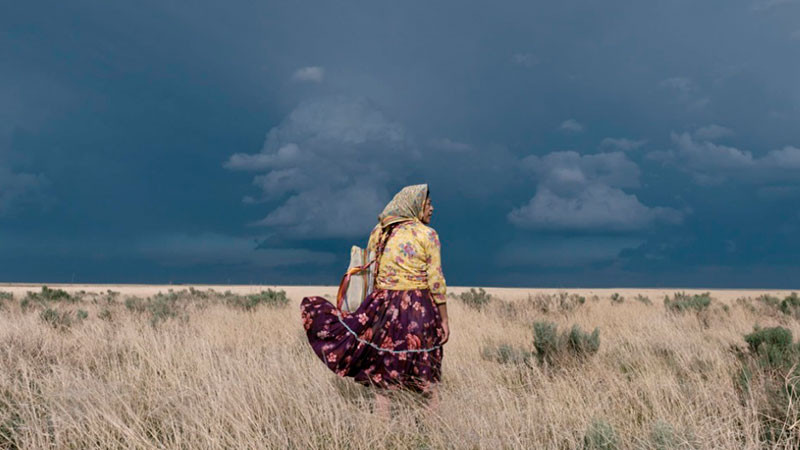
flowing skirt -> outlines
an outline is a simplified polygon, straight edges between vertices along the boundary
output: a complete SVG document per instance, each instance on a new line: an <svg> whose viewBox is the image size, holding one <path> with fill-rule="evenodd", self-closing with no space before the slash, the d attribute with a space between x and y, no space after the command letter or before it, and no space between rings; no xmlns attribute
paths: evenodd
<svg viewBox="0 0 800 450"><path fill-rule="evenodd" d="M443 352L440 344L443 336L441 317L428 290L374 290L363 302L357 310L351 313L341 312L332 304L322 297L308 297L303 299L301 305L302 320L309 341L316 354L329 368L340 376L352 377L359 383L387 389L404 388L421 392L427 391L432 384L440 381Z"/></svg>

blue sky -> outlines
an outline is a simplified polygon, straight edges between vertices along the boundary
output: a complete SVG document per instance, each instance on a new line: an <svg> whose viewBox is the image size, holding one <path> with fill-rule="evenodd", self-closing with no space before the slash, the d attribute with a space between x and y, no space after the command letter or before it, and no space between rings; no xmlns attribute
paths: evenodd
<svg viewBox="0 0 800 450"><path fill-rule="evenodd" d="M380 209L405 184L428 182L436 209L432 224L442 237L445 275L453 285L744 287L798 288L800 267L800 0L631 2L461 2L434 2L143 2L129 3L88 1L7 3L0 10L0 281L187 283L338 283L352 244L363 245Z"/></svg>

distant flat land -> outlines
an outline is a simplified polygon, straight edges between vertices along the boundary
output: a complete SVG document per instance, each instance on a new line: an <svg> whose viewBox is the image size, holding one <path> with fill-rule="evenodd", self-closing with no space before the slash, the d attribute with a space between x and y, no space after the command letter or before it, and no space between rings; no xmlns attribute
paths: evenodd
<svg viewBox="0 0 800 450"><path fill-rule="evenodd" d="M100 293L109 290L118 292L122 295L139 296L147 296L167 292L171 289L177 291L191 287L200 290L210 289L220 292L228 291L241 295L256 293L265 289L284 290L289 298L297 301L307 296L335 296L339 286L257 285L214 285L192 284L159 285L141 284L75 284L53 283L0 283L0 290L11 292L17 295L23 295L28 291L38 291L44 285L65 290L71 293L82 291ZM617 293L624 297L642 295L656 300L680 291L692 295L708 292L716 299L727 302L743 297L755 297L766 294L783 298L793 290L730 289L666 288L508 288L486 287L486 292L492 295L510 300L524 298L530 295L567 293L580 295L589 298L595 295L602 298L610 296ZM447 293L457 296L471 287L450 286Z"/></svg>

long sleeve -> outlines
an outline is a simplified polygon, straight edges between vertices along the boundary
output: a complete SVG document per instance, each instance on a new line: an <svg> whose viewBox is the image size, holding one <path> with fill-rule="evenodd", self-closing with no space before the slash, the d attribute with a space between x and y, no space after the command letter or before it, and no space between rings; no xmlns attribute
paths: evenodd
<svg viewBox="0 0 800 450"><path fill-rule="evenodd" d="M427 276L429 289L436 304L441 304L446 302L446 284L441 263L441 243L435 230L430 227L424 240L427 254Z"/></svg>

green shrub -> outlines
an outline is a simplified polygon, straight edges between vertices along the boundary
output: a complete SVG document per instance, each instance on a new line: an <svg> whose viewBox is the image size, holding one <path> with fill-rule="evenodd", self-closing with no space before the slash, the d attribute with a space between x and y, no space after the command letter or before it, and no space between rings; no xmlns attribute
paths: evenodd
<svg viewBox="0 0 800 450"><path fill-rule="evenodd" d="M503 364L528 365L533 355L532 352L523 349L517 348L512 345L506 344L501 344L496 346L492 345L485 346L482 350L482 355L483 359L496 362Z"/></svg>
<svg viewBox="0 0 800 450"><path fill-rule="evenodd" d="M149 301L147 307L151 317L151 324L155 326L159 323L178 316L178 307L177 303L178 297L174 292L170 292L167 294L163 294L159 293L148 299Z"/></svg>
<svg viewBox="0 0 800 450"><path fill-rule="evenodd" d="M155 326L168 319L177 317L180 309L178 302L178 295L170 290L166 295L160 292L153 296L143 299L139 297L128 297L125 301L125 305L128 310L137 313L148 313L150 317L150 321L151 325Z"/></svg>
<svg viewBox="0 0 800 450"><path fill-rule="evenodd" d="M582 356L587 356L595 354L599 348L599 329L597 328L591 333L584 333L578 325L573 325L573 326L568 336L568 342L570 350L577 355Z"/></svg>
<svg viewBox="0 0 800 450"><path fill-rule="evenodd" d="M791 315L796 318L800 318L800 297L798 297L797 293L793 292L783 300L780 304L780 309L784 314Z"/></svg>
<svg viewBox="0 0 800 450"><path fill-rule="evenodd" d="M561 292L557 294L546 294L540 293L533 296L529 295L527 300L529 304L533 305L535 309L543 313L558 312L568 312L573 310L582 305L586 302L586 298L577 294L570 294L566 292Z"/></svg>
<svg viewBox="0 0 800 450"><path fill-rule="evenodd" d="M5 308L5 304L8 300L9 301L13 300L13 294L9 292L4 291L0 291L0 310Z"/></svg>
<svg viewBox="0 0 800 450"><path fill-rule="evenodd" d="M672 425L662 420L660 420L653 423L650 434L650 438L652 445L652 447L658 450L671 450L680 448L680 441L676 435L675 431Z"/></svg>
<svg viewBox="0 0 800 450"><path fill-rule="evenodd" d="M755 402L754 408L758 411L761 438L770 444L779 445L787 444L784 440L790 431L786 429L787 424L796 423L800 418L800 412L796 406L800 398L800 343L794 343L791 330L781 327L763 328L755 327L753 332L743 337L748 346L748 352L740 352L739 356L742 366L738 379L745 402ZM749 395L754 389L762 391L764 395Z"/></svg>
<svg viewBox="0 0 800 450"><path fill-rule="evenodd" d="M0 397L0 448L5 449L16 449L20 448L18 440L22 433L23 421L19 413L21 407L12 400Z"/></svg>
<svg viewBox="0 0 800 450"><path fill-rule="evenodd" d="M69 328L72 324L71 312L67 311L61 312L50 308L47 308L40 313L40 319L55 329L63 330Z"/></svg>
<svg viewBox="0 0 800 450"><path fill-rule="evenodd" d="M762 328L756 327L752 333L746 335L744 339L747 344L752 355L757 358L762 367L784 369L790 368L794 363L798 361L798 346L792 343L792 334L791 330L782 327Z"/></svg>
<svg viewBox="0 0 800 450"><path fill-rule="evenodd" d="M615 293L612 294L610 298L612 302L613 303L620 304L624 302L624 297L620 295L621 294L615 292Z"/></svg>
<svg viewBox="0 0 800 450"><path fill-rule="evenodd" d="M77 319L82 321L88 318L88 312L82 309L78 309L76 315Z"/></svg>
<svg viewBox="0 0 800 450"><path fill-rule="evenodd" d="M256 294L252 294L244 296L229 294L225 302L230 306L242 309L246 311L250 311L260 305L265 305L271 307L278 307L287 305L290 302L284 290L276 291L269 289L266 291L262 291Z"/></svg>
<svg viewBox="0 0 800 450"><path fill-rule="evenodd" d="M646 305L651 305L652 303L649 297L645 296L641 294L638 294L634 299Z"/></svg>
<svg viewBox="0 0 800 450"><path fill-rule="evenodd" d="M583 449L611 450L619 448L619 438L612 425L602 419L595 419L589 426L584 436L583 445Z"/></svg>
<svg viewBox="0 0 800 450"><path fill-rule="evenodd" d="M46 302L57 302L64 301L72 303L77 302L78 298L70 295L69 293L61 289L51 289L46 286L42 286L41 291L37 293L38 292L29 291L26 296L30 301L36 301L41 303Z"/></svg>
<svg viewBox="0 0 800 450"><path fill-rule="evenodd" d="M462 302L469 307L475 309L480 310L489 304L492 298L482 287L477 290L472 287L469 291L461 293L459 297Z"/></svg>
<svg viewBox="0 0 800 450"><path fill-rule="evenodd" d="M667 310L676 313L682 313L689 310L693 310L699 312L708 308L711 303L711 298L710 293L707 292L702 294L690 295L682 292L677 294L677 292L673 294L673 300L666 296L664 300L664 304Z"/></svg>
<svg viewBox="0 0 800 450"><path fill-rule="evenodd" d="M755 299L760 302L769 307L779 308L781 301L778 297L772 296L768 294L763 294Z"/></svg>
<svg viewBox="0 0 800 450"><path fill-rule="evenodd" d="M98 314L98 318L105 321L111 321L113 317L111 310L107 308L103 308Z"/></svg>
<svg viewBox="0 0 800 450"><path fill-rule="evenodd" d="M139 297L127 297L124 303L126 308L130 311L138 313L143 313L147 308L147 302L143 299Z"/></svg>
<svg viewBox="0 0 800 450"><path fill-rule="evenodd" d="M551 364L569 357L585 358L594 354L599 350L599 329L595 328L592 333L584 333L578 325L574 325L570 331L559 334L556 323L539 321L534 323L534 346L539 362Z"/></svg>

